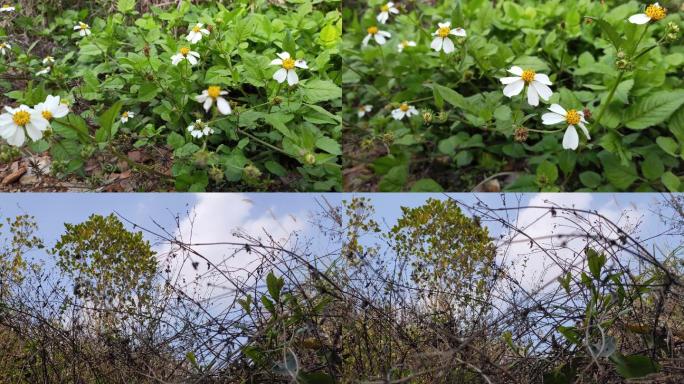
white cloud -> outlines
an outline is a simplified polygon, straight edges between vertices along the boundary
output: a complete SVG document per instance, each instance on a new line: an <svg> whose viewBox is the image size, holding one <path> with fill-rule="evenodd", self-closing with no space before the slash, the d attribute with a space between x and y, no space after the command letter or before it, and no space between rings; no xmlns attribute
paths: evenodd
<svg viewBox="0 0 684 384"><path fill-rule="evenodd" d="M238 230L260 238L266 245L269 241L267 234L282 245L287 244L293 233L304 230L306 225L306 213L282 212L283 206L275 207L257 207L248 195L236 193L198 194L196 203L188 216L181 221L175 236L186 243L246 242L235 234ZM172 276L177 276L178 286L185 287L186 293L198 295L203 298L213 297L231 292L215 286L226 287L226 279L213 268L208 268L207 261L232 277L245 279L249 272L258 267L257 258L254 252L246 252L242 247L222 245L193 246L206 260L194 254L185 259L178 251L179 256L170 261ZM167 244L158 253L164 257L168 252L169 248Z"/></svg>
<svg viewBox="0 0 684 384"><path fill-rule="evenodd" d="M584 249L587 243L586 238L560 238L556 235L578 233L578 227L572 222L577 220L573 215L557 208L555 217L551 211L551 206L555 206L595 211L621 226L623 230L630 232L635 230L635 225L643 218L644 207L623 207L614 199L599 206L593 195L588 193L554 194L539 193L530 198L527 205L531 206L550 207L547 209L527 208L520 210L515 225L538 243L533 245L524 235L512 232L500 243L498 261L509 267L511 275L526 289L534 289L554 280L562 271L558 264L581 264ZM593 234L607 228L604 221L586 214L581 214L583 218L591 221L580 227ZM514 240L507 248L505 240ZM547 252L543 249L554 249Z"/></svg>

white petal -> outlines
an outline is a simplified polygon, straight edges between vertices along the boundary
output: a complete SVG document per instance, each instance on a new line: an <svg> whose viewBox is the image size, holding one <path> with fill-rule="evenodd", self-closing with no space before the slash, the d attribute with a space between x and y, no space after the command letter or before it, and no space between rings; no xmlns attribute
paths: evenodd
<svg viewBox="0 0 684 384"><path fill-rule="evenodd" d="M289 52L283 52L278 54L277 55L277 56L284 60L290 58L290 56Z"/></svg>
<svg viewBox="0 0 684 384"><path fill-rule="evenodd" d="M542 123L545 125L552 125L557 124L566 120L565 115L560 115L556 113L546 113L542 115Z"/></svg>
<svg viewBox="0 0 684 384"><path fill-rule="evenodd" d="M451 23L450 22L447 22L443 23L438 23L438 25L440 28L449 27L451 26Z"/></svg>
<svg viewBox="0 0 684 384"><path fill-rule="evenodd" d="M403 111L400 109L396 109L391 112L392 116L395 120L399 120L403 119L404 115L405 115Z"/></svg>
<svg viewBox="0 0 684 384"><path fill-rule="evenodd" d="M522 76L523 72L522 68L521 68L517 66L513 66L507 71L517 76Z"/></svg>
<svg viewBox="0 0 684 384"><path fill-rule="evenodd" d="M382 35L379 33L378 33L374 35L374 37L375 41L380 45L384 45L386 42L386 38Z"/></svg>
<svg viewBox="0 0 684 384"><path fill-rule="evenodd" d="M377 35L378 34L381 35L386 38L390 38L391 37L391 33L390 33L386 31L378 31Z"/></svg>
<svg viewBox="0 0 684 384"><path fill-rule="evenodd" d="M505 85L513 83L513 82L521 80L521 77L503 77L505 78L500 78L501 83Z"/></svg>
<svg viewBox="0 0 684 384"><path fill-rule="evenodd" d="M297 84L299 79L296 73L293 69L289 70L288 69L287 78L288 84L291 86Z"/></svg>
<svg viewBox="0 0 684 384"><path fill-rule="evenodd" d="M188 61L191 65L192 66L196 65L198 62L198 61L194 56L190 55L188 55L187 58Z"/></svg>
<svg viewBox="0 0 684 384"><path fill-rule="evenodd" d="M651 19L650 17L645 14L641 13L643 14L636 14L630 17L629 18L629 22L640 25L648 23Z"/></svg>
<svg viewBox="0 0 684 384"><path fill-rule="evenodd" d="M184 57L182 55L178 54L171 57L172 61L172 65L176 66L179 62L183 60Z"/></svg>
<svg viewBox="0 0 684 384"><path fill-rule="evenodd" d="M524 87L525 82L521 79L519 79L519 80L510 84L505 87L504 86L503 92L505 96L509 97L509 98L517 95L520 94Z"/></svg>
<svg viewBox="0 0 684 384"><path fill-rule="evenodd" d="M200 103L204 103L207 100L208 96L208 95L206 91L205 90L202 94L195 97L195 100Z"/></svg>
<svg viewBox="0 0 684 384"><path fill-rule="evenodd" d="M553 94L552 90L547 86L535 80L531 82L531 88L532 86L543 100L548 101L549 99Z"/></svg>
<svg viewBox="0 0 684 384"><path fill-rule="evenodd" d="M206 112L208 112L211 108L213 104L213 99L211 98L207 98L204 103L203 106Z"/></svg>
<svg viewBox="0 0 684 384"><path fill-rule="evenodd" d="M34 125L34 124L31 123L26 126L26 130L29 137L34 141L40 140L43 136L43 131L46 129L41 129Z"/></svg>
<svg viewBox="0 0 684 384"><path fill-rule="evenodd" d="M562 107L558 104L552 104L548 109L553 112L561 115L565 117L567 115L567 111Z"/></svg>
<svg viewBox="0 0 684 384"><path fill-rule="evenodd" d="M443 47L444 52L448 54L454 51L455 49L454 44L451 39L447 37L448 38L444 38L443 45L442 49Z"/></svg>
<svg viewBox="0 0 684 384"><path fill-rule="evenodd" d="M299 68L306 69L308 69L308 67L305 61L303 60L296 60L295 62L295 66Z"/></svg>
<svg viewBox="0 0 684 384"><path fill-rule="evenodd" d="M381 12L376 18L380 23L385 24L389 16L388 12Z"/></svg>
<svg viewBox="0 0 684 384"><path fill-rule="evenodd" d="M436 51L440 51L442 47L442 43L444 39L441 37L436 37L431 43L431 48Z"/></svg>
<svg viewBox="0 0 684 384"><path fill-rule="evenodd" d="M461 37L466 37L466 32L464 29L460 28L457 28L450 31L450 34Z"/></svg>
<svg viewBox="0 0 684 384"><path fill-rule="evenodd" d="M570 125L565 132L563 139L562 145L564 149L569 149L574 150L578 148L579 142L579 138L576 130L574 126Z"/></svg>
<svg viewBox="0 0 684 384"><path fill-rule="evenodd" d="M528 86L527 95L528 100L528 104L532 106L538 106L539 104L539 95L535 87L533 86Z"/></svg>
<svg viewBox="0 0 684 384"><path fill-rule="evenodd" d="M362 46L367 46L367 45L369 41L372 36L373 35L369 34L367 35L366 35L362 41Z"/></svg>
<svg viewBox="0 0 684 384"><path fill-rule="evenodd" d="M231 114L232 111L229 103L223 98L218 98L217 101L217 106L219 110L223 115L227 115Z"/></svg>
<svg viewBox="0 0 684 384"><path fill-rule="evenodd" d="M275 59L271 61L270 65L282 65L283 61L282 59Z"/></svg>
<svg viewBox="0 0 684 384"><path fill-rule="evenodd" d="M60 101L60 97L56 96L48 95L46 99L45 104L46 105L48 110L52 111L53 110L59 105Z"/></svg>
<svg viewBox="0 0 684 384"><path fill-rule="evenodd" d="M69 112L69 108L67 105L61 104L54 109L52 113L54 118L61 118L66 116Z"/></svg>
<svg viewBox="0 0 684 384"><path fill-rule="evenodd" d="M584 123L581 122L578 124L582 130L584 134L587 138L588 140L592 140L591 139L589 132Z"/></svg>
<svg viewBox="0 0 684 384"><path fill-rule="evenodd" d="M548 85L552 85L552 83L547 75L543 74L535 74L534 80L543 84Z"/></svg>
<svg viewBox="0 0 684 384"><path fill-rule="evenodd" d="M280 68L279 70L274 73L273 78L275 80L279 83L280 83L284 82L287 76L287 70L283 68Z"/></svg>
<svg viewBox="0 0 684 384"><path fill-rule="evenodd" d="M6 141L11 145L18 147L20 147L24 144L25 140L25 133L23 129L20 128L16 130L12 136L6 137Z"/></svg>

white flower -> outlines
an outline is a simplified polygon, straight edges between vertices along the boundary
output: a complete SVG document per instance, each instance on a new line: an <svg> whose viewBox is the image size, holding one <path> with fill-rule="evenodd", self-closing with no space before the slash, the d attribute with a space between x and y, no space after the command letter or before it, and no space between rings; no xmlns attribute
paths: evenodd
<svg viewBox="0 0 684 384"><path fill-rule="evenodd" d="M6 113L0 115L0 136L6 140L8 144L19 147L23 145L25 141L26 133L34 141L41 139L44 131L48 128L49 122L42 116L41 112L32 109L25 105L21 105L20 107L15 109L9 107L5 107Z"/></svg>
<svg viewBox="0 0 684 384"><path fill-rule="evenodd" d="M364 117L366 114L372 111L372 105L361 105L358 109L357 116L360 118Z"/></svg>
<svg viewBox="0 0 684 384"><path fill-rule="evenodd" d="M197 120L194 125L189 125L188 130L193 138L201 138L205 136L208 136L214 133L214 130L201 120Z"/></svg>
<svg viewBox="0 0 684 384"><path fill-rule="evenodd" d="M10 5L11 4L5 4L0 7L0 13L9 12L13 12L15 11L15 7Z"/></svg>
<svg viewBox="0 0 684 384"><path fill-rule="evenodd" d="M524 70L516 65L507 71L517 76L511 77L506 77L499 79L505 86L503 90L504 95L510 98L521 93L526 84L528 89L527 96L529 105L534 106L539 106L539 96L547 102L554 92L547 86L553 85L548 76L543 74L537 74L531 70Z"/></svg>
<svg viewBox="0 0 684 384"><path fill-rule="evenodd" d="M291 58L289 52L284 52L277 54L280 59L274 59L269 65L279 65L283 67L274 73L273 78L275 80L279 83L283 83L287 79L289 85L291 86L298 83L299 79L294 69L295 67L304 69L308 69L307 63L303 60L295 60Z"/></svg>
<svg viewBox="0 0 684 384"><path fill-rule="evenodd" d="M0 52L2 55L6 55L9 50L11 49L11 45L8 43L0 43Z"/></svg>
<svg viewBox="0 0 684 384"><path fill-rule="evenodd" d="M83 37L91 35L91 33L90 26L87 24L82 22L78 22L80 23L74 27L74 31L79 31L80 36Z"/></svg>
<svg viewBox="0 0 684 384"><path fill-rule="evenodd" d="M40 76L49 74L51 70L51 67L47 67L43 69L37 72L36 71L36 76Z"/></svg>
<svg viewBox="0 0 684 384"><path fill-rule="evenodd" d="M45 65L51 65L55 63L55 61L54 57L50 56L46 56L43 60L42 63Z"/></svg>
<svg viewBox="0 0 684 384"><path fill-rule="evenodd" d="M215 100L216 101L217 107L221 114L228 115L232 112L230 104L225 98L221 97L226 95L229 93L226 91L222 91L220 87L216 86L211 86L206 90L204 90L202 94L195 97L197 102L203 103L203 106L206 112L210 110Z"/></svg>
<svg viewBox="0 0 684 384"><path fill-rule="evenodd" d="M202 39L203 35L207 35L207 37L210 33L211 32L207 29L203 28L204 25L201 23L197 23L190 31L186 39L188 41L192 44L196 44L198 42Z"/></svg>
<svg viewBox="0 0 684 384"><path fill-rule="evenodd" d="M391 37L391 34L388 32L379 30L376 26L372 26L367 29L368 34L363 40L361 45L366 46L372 37L379 45L383 45L387 42L385 41Z"/></svg>
<svg viewBox="0 0 684 384"><path fill-rule="evenodd" d="M393 2L388 2L388 3L382 6L381 8L381 12L377 17L378 22L385 24L389 18L390 14L390 13L395 14L399 14L399 10L395 7Z"/></svg>
<svg viewBox="0 0 684 384"><path fill-rule="evenodd" d="M193 66L197 64L200 57L200 54L194 51L192 51L187 47L181 47L178 54L172 56L172 65L177 66L181 61L186 60Z"/></svg>
<svg viewBox="0 0 684 384"><path fill-rule="evenodd" d="M463 28L458 28L452 29L450 21L445 23L438 23L438 29L432 36L436 36L433 40L431 44L431 48L438 52L442 49L446 54L453 52L455 48L453 43L449 36L452 35L460 37L466 37L466 32Z"/></svg>
<svg viewBox="0 0 684 384"><path fill-rule="evenodd" d="M645 24L652 20L654 21L658 21L666 17L667 13L667 10L661 6L657 2L647 6L644 13L632 15L629 19L629 22L635 24Z"/></svg>
<svg viewBox="0 0 684 384"><path fill-rule="evenodd" d="M48 95L45 101L36 105L34 108L35 111L41 113L42 117L50 123L54 118L61 118L66 116L69 112L69 107L66 105L60 102L61 100L60 96L56 96Z"/></svg>
<svg viewBox="0 0 684 384"><path fill-rule="evenodd" d="M400 108L394 109L391 113L392 117L396 120L401 120L405 117L409 117L409 118L413 115L418 115L419 112L412 106L407 104L407 103L403 103L398 107Z"/></svg>
<svg viewBox="0 0 684 384"><path fill-rule="evenodd" d="M126 124L129 120L135 117L135 113L131 111L126 111L122 113L121 118L120 120L122 124Z"/></svg>
<svg viewBox="0 0 684 384"><path fill-rule="evenodd" d="M413 41L404 40L398 44L397 48L398 52L403 52L404 49L408 47L415 47L417 42Z"/></svg>
<svg viewBox="0 0 684 384"><path fill-rule="evenodd" d="M589 141L591 139L588 131L585 125L587 122L582 111L571 109L567 111L558 104L552 104L549 109L552 113L545 113L542 117L543 124L548 125L552 125L567 121L568 127L564 135L562 145L564 149L569 149L574 150L578 148L579 142L579 137L575 126L577 125L582 129L583 133Z"/></svg>

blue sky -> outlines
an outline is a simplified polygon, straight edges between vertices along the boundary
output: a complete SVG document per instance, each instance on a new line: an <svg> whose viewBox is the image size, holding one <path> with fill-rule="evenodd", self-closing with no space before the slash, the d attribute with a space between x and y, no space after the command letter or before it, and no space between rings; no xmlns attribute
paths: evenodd
<svg viewBox="0 0 684 384"><path fill-rule="evenodd" d="M172 213L182 213L197 204L201 194L65 194L49 193L47 194L5 194L1 196L0 216L7 217L26 212L36 217L41 233L46 240L57 238L63 229L63 222L76 223L86 220L89 215L96 213L105 215L116 211L135 222L143 224L151 224L151 218L167 225L173 225ZM369 197L375 205L379 217L383 217L391 224L401 213L399 206L418 206L429 197L444 198L444 194L358 194L254 193L241 195L253 202L250 215L256 217L265 215L269 209L277 215L298 214L313 211L317 208L314 200L323 196L334 205L355 195ZM609 205L622 208L633 206L649 207L658 196L657 194L597 194L590 194L589 208L596 209ZM562 205L572 205L581 200L583 204L587 204L585 195L577 194L550 194L545 196ZM500 204L501 198L500 194L480 194L478 197L495 206ZM469 203L476 202L473 194L448 194L456 199ZM508 200L520 197L525 204L538 194L508 194ZM217 212L216 215L231 215L231 206Z"/></svg>

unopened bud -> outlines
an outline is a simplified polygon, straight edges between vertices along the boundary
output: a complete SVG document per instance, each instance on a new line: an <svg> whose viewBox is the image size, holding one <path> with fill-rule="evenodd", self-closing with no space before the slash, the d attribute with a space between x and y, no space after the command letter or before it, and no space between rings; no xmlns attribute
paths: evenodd
<svg viewBox="0 0 684 384"><path fill-rule="evenodd" d="M432 111L428 110L423 110L422 113L423 120L425 124L430 124L433 120L434 115L433 115Z"/></svg>
<svg viewBox="0 0 684 384"><path fill-rule="evenodd" d="M255 180L260 178L262 174L261 170L254 165L252 164L248 164L243 170L243 172L246 178L249 179Z"/></svg>
<svg viewBox="0 0 684 384"><path fill-rule="evenodd" d="M527 140L529 136L529 129L523 126L519 126L515 128L514 135L514 140L517 142L522 142L520 143L527 141Z"/></svg>
<svg viewBox="0 0 684 384"><path fill-rule="evenodd" d="M304 163L308 165L314 165L316 162L316 156L312 153L307 153L304 157Z"/></svg>
<svg viewBox="0 0 684 384"><path fill-rule="evenodd" d="M224 173L222 169L218 167L214 166L212 166L209 171L209 175L212 180L217 183L221 183L224 179Z"/></svg>

